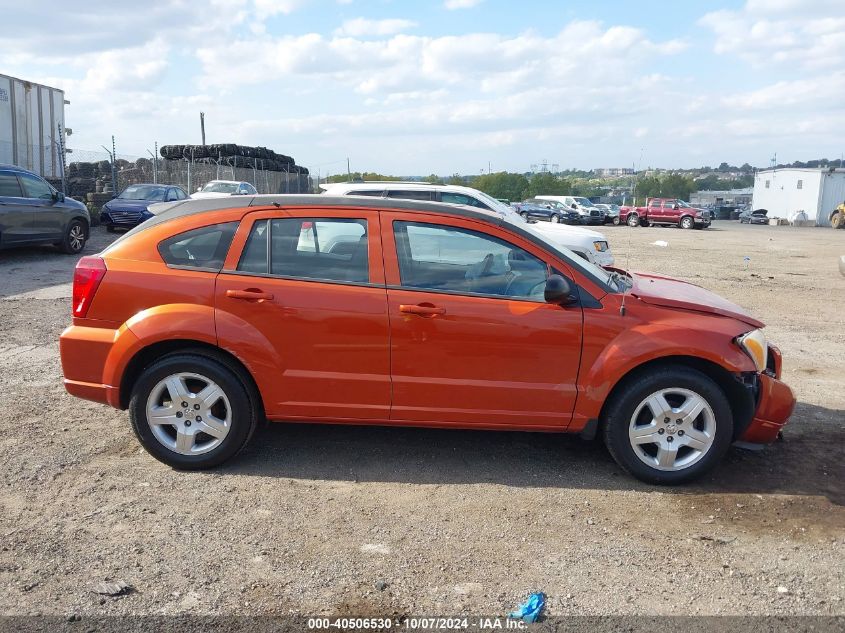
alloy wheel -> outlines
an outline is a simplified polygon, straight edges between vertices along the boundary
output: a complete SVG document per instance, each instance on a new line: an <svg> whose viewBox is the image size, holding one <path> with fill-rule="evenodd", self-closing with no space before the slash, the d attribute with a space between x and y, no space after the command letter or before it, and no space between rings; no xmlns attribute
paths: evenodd
<svg viewBox="0 0 845 633"><path fill-rule="evenodd" d="M691 390L679 388L661 389L646 397L636 408L629 424L628 437L635 454L644 463L652 468L663 471L678 471L689 467L701 460L711 448L715 439L716 423L715 416L709 403L699 394Z"/></svg>
<svg viewBox="0 0 845 633"><path fill-rule="evenodd" d="M213 450L221 444L229 433L232 423L232 409L224 390L211 379L196 373L180 372L166 377L159 381L151 391L146 404L146 416L147 422L156 440L171 451L184 455L199 455Z"/></svg>
<svg viewBox="0 0 845 633"><path fill-rule="evenodd" d="M85 241L85 232L83 228L80 224L75 224L71 226L68 236L70 246L72 250L77 251L81 250L83 248Z"/></svg>

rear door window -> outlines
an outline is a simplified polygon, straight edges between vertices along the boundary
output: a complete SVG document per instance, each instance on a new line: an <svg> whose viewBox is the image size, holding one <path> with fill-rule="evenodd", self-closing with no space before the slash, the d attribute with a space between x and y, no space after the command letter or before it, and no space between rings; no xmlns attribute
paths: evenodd
<svg viewBox="0 0 845 633"><path fill-rule="evenodd" d="M14 172L4 171L0 171L0 197L23 197L19 182Z"/></svg>
<svg viewBox="0 0 845 633"><path fill-rule="evenodd" d="M368 227L366 219L348 218L283 218L270 220L259 220L253 226L238 266L238 270L252 273L313 280L356 283L369 283Z"/></svg>
<svg viewBox="0 0 845 633"><path fill-rule="evenodd" d="M387 198L406 199L411 200L428 201L432 200L432 191L410 190L389 190L387 194Z"/></svg>
<svg viewBox="0 0 845 633"><path fill-rule="evenodd" d="M237 222L231 222L194 229L174 236L159 243L158 250L163 259L169 266L193 268L218 271L221 269L238 224Z"/></svg>

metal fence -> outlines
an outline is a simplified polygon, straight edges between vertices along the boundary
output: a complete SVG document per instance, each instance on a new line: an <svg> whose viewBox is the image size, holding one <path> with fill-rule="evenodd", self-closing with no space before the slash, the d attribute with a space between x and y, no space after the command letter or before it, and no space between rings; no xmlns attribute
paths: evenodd
<svg viewBox="0 0 845 633"><path fill-rule="evenodd" d="M231 160L224 159L216 160L206 158L195 160L190 159L168 160L149 150L149 157L118 154L104 146L102 151L81 150L73 148L67 150L65 176L62 186L66 194L91 203L96 207L130 184L145 183L171 184L180 186L190 194L212 180L229 180L250 182L261 194L298 193L308 193L313 192L314 184L309 174L299 173L299 168L282 171L262 169L261 160L251 161L254 165L246 168L230 164Z"/></svg>

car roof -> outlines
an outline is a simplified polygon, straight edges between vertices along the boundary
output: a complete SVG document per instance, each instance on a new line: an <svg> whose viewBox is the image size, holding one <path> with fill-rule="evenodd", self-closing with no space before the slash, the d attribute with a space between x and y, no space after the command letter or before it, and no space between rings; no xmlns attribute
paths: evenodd
<svg viewBox="0 0 845 633"><path fill-rule="evenodd" d="M18 171L31 174L38 175L36 172L27 169L16 165L0 163L0 169L14 171Z"/></svg>
<svg viewBox="0 0 845 633"><path fill-rule="evenodd" d="M418 190L436 190L457 192L472 195L478 192L474 188L457 185L451 185L439 184L415 181L367 181L358 183L353 182L335 183L326 183L320 184L320 188L324 189L327 194L331 195L338 191L365 190L381 190L394 187L398 185L403 189Z"/></svg>
<svg viewBox="0 0 845 633"><path fill-rule="evenodd" d="M246 181L240 181L226 180L214 179L216 180L211 180L206 184L216 183L235 184L239 184L246 183Z"/></svg>

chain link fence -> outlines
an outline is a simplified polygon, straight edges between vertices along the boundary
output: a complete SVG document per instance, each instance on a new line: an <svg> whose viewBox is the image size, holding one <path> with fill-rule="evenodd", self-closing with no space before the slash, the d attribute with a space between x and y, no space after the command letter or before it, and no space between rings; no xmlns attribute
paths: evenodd
<svg viewBox="0 0 845 633"><path fill-rule="evenodd" d="M97 211L107 201L130 184L151 183L178 185L191 194L211 180L229 180L250 182L260 194L311 193L314 189L314 184L307 169L294 165L286 165L280 169L278 163L273 170L265 168L270 161L233 156L214 159L207 157L193 158L166 159L149 150L149 157L136 156L113 153L105 147L103 152L71 148L66 151L66 165L64 183L60 181L55 185L68 195L87 203L92 211Z"/></svg>

